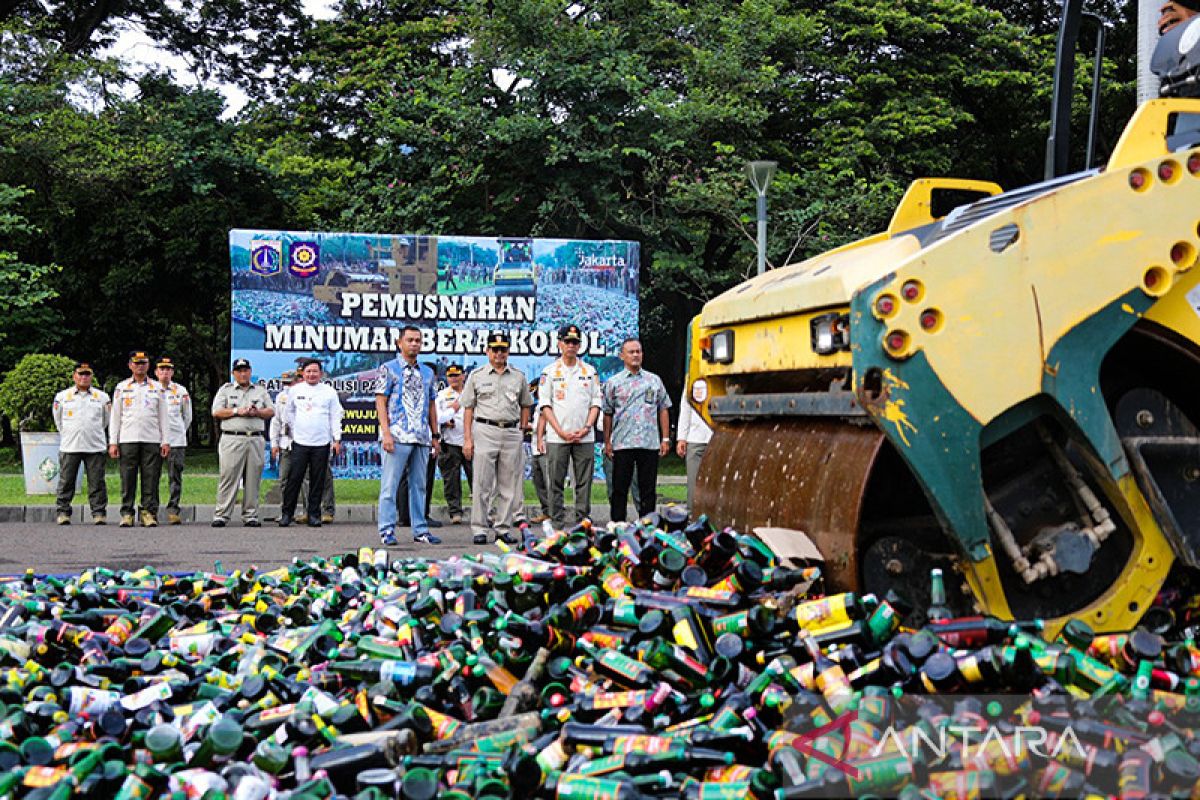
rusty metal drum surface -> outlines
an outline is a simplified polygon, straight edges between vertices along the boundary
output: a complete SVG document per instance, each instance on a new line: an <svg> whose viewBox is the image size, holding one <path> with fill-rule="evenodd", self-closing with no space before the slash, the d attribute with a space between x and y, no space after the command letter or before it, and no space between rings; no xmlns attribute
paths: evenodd
<svg viewBox="0 0 1200 800"><path fill-rule="evenodd" d="M858 562L854 547L867 482L884 438L880 430L833 419L802 418L776 419L721 424L711 440L698 474L695 499L696 511L707 514L714 524L748 531L757 526L793 527L808 534L826 558L826 586L832 591L848 591L858 588Z"/></svg>

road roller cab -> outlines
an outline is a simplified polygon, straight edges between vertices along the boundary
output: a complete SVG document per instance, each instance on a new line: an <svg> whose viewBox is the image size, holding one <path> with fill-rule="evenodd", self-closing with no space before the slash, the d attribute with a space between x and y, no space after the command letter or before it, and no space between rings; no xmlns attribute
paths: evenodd
<svg viewBox="0 0 1200 800"><path fill-rule="evenodd" d="M708 303L692 325L690 399L717 429L699 474L695 509L726 525L792 527L805 532L824 554L830 589L884 592L890 588L923 607L930 567L941 566L959 582L950 599L957 612L1048 619L1051 628L1074 616L1101 630L1125 630L1137 623L1175 564L1200 566L1200 268L1200 133L1181 143L1178 133L1200 118L1200 99L1153 100L1140 106L1106 165L1003 193L992 183L943 179L916 181L902 200L887 231L820 256L759 275ZM976 198L945 212L937 208L940 195Z"/></svg>

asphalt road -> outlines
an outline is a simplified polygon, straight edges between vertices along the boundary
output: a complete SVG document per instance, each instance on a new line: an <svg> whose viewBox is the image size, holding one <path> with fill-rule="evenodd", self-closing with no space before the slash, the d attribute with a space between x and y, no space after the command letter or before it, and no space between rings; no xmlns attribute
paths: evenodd
<svg viewBox="0 0 1200 800"><path fill-rule="evenodd" d="M378 548L378 534L373 522L341 522L316 528L297 526L279 528L271 521L256 529L236 525L217 530L202 522L160 528L120 528L113 524L101 527L77 524L59 526L45 522L36 523L14 522L0 525L0 573L19 573L31 567L38 573L73 573L95 566L136 569L148 565L165 572L202 570L211 571L218 559L226 571L253 566L270 569L290 562L294 557L306 558L349 552L365 545ZM496 545L473 546L468 525L446 526L432 532L443 539L443 545L415 545L409 529L397 529L398 546L389 548L393 558L419 557L442 558L494 549Z"/></svg>

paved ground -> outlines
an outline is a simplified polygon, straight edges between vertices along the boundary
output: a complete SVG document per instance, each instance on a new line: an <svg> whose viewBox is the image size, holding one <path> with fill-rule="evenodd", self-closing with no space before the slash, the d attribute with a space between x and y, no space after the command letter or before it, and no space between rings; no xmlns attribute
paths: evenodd
<svg viewBox="0 0 1200 800"><path fill-rule="evenodd" d="M270 522L257 529L232 526L217 530L202 522L170 527L122 529L112 524L100 527L75 523L69 526L57 526L50 522L15 522L0 525L0 572L12 574L32 567L36 572L69 573L99 565L116 568L137 568L148 564L162 571L212 570L218 559L226 570L256 565L267 569L287 563L292 559L348 552L364 545L378 546L378 535L373 522L342 522L315 528L296 526L281 528ZM495 549L495 545L472 546L470 528L461 525L444 527L435 531L445 542L439 546L413 544L410 530L396 531L401 544L389 549L395 558L422 556L436 558Z"/></svg>
<svg viewBox="0 0 1200 800"><path fill-rule="evenodd" d="M366 544L378 548L378 532L374 521L375 506L338 506L338 521L316 528L296 524L284 529L276 526L277 506L264 505L260 509L264 523L257 529L234 524L221 528L211 528L212 506L189 506L182 508L185 524L178 526L119 528L119 507L110 505L107 526L93 526L86 508L75 506L72 525L56 526L53 506L0 507L0 574L20 573L29 567L40 573L72 573L94 566L135 569L148 565L162 571L212 570L218 559L226 570L254 565L269 569L299 557L326 556L358 549ZM398 546L389 549L395 558L414 557L447 558L457 554L495 550L495 545L475 546L469 525L447 525L432 532L443 540L442 545L417 545L411 539L411 529L397 529ZM607 524L608 508L593 506L593 522ZM433 517L446 521L445 507L434 507ZM529 515L537 514L536 508L526 507Z"/></svg>

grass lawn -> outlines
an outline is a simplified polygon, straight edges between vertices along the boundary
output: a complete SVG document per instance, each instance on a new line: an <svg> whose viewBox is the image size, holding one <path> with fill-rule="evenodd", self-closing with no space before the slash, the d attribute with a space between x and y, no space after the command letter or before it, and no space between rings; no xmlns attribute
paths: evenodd
<svg viewBox="0 0 1200 800"><path fill-rule="evenodd" d="M218 472L218 462L216 450L212 448L188 447L186 455L186 474L190 473L189 477L204 474L215 476ZM0 475L11 474L20 475L23 470L14 447L0 447ZM660 475L675 476L687 475L684 461L677 456L673 452L660 461L659 471ZM117 460L110 459L107 463L106 470L108 474L116 476L117 472Z"/></svg>
<svg viewBox="0 0 1200 800"><path fill-rule="evenodd" d="M0 475L0 505L51 505L56 501L53 495L25 495L22 475ZM379 482L372 480L336 480L335 494L338 504L374 504L378 502ZM213 505L216 497L217 477L207 475L191 475L185 472L182 501L183 505ZM680 485L659 486L660 499L682 501L686 499L686 486ZM114 475L109 475L106 480L110 503L119 503L120 494L119 479ZM604 482L593 483L592 492L593 505L606 504L608 500ZM444 504L442 481L436 480L433 499L434 506ZM525 503L536 503L536 494L530 481L525 482ZM167 496L167 482L164 476L160 484L160 497L164 504ZM76 495L74 505L86 504L86 484L84 490ZM261 492L264 497L276 481L263 481ZM464 497L469 497L469 491L464 483ZM568 490L568 503L572 496Z"/></svg>
<svg viewBox="0 0 1200 800"><path fill-rule="evenodd" d="M187 453L182 503L186 505L210 505L215 503L218 466L215 449L189 448ZM21 466L13 447L0 448L0 505L53 505L53 495L25 495ZM379 483L375 480L347 480L335 481L337 502L348 504L373 504L378 501ZM119 503L120 491L116 460L109 459L105 470L110 503ZM686 469L683 461L673 454L661 460L660 475L685 475ZM664 485L659 487L660 499L685 501L687 488L682 485ZM608 503L607 492L602 480L592 486L592 504ZM530 481L525 482L525 503L536 503L536 494ZM434 505L443 504L442 481L436 480L434 491ZM167 482L165 474L160 483L160 498L165 502L167 495ZM86 502L86 487L77 495L74 502L77 506ZM264 496L276 482L269 480L263 482L261 491ZM469 492L464 483L464 497L469 497Z"/></svg>

